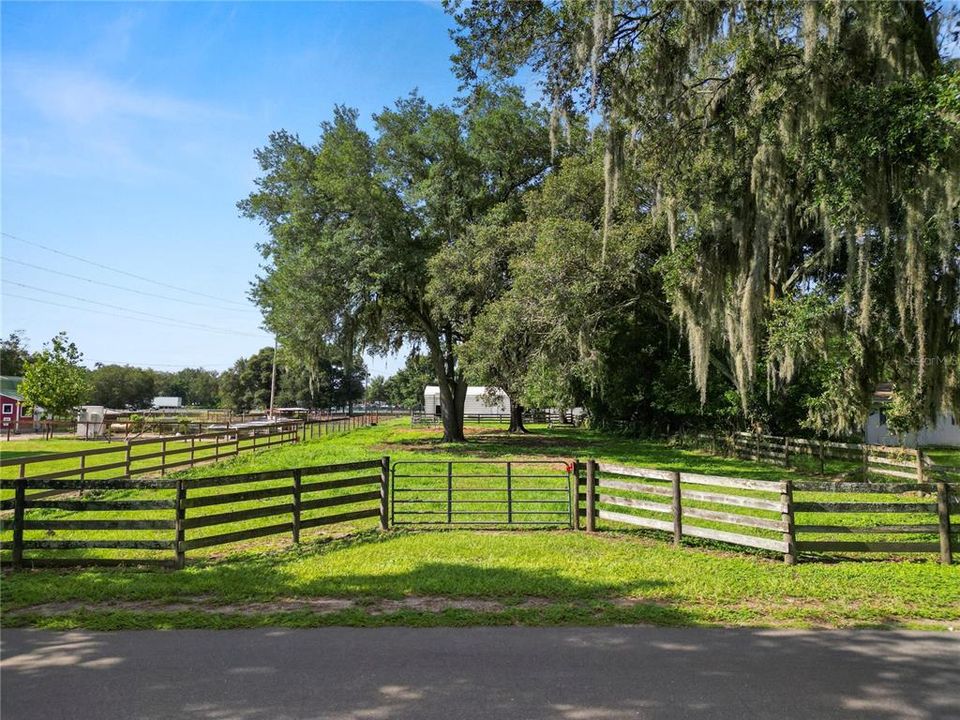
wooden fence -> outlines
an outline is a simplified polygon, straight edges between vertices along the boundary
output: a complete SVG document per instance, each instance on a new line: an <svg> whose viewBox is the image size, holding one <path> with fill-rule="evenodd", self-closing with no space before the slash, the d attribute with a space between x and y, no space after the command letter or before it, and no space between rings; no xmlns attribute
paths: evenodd
<svg viewBox="0 0 960 720"><path fill-rule="evenodd" d="M59 477L25 477L0 480L0 489L15 492L2 506L12 510L12 543L5 544L14 565L55 566L78 564L155 564L183 567L187 552L255 538L287 534L297 543L303 529L377 517L382 529L389 527L389 457L375 460L193 479L154 478L66 479ZM803 552L858 553L939 553L940 562L950 564L960 538L960 502L960 470L935 471L932 483L794 481L790 479L768 481L626 466L592 460L575 463L571 513L578 528L583 517L587 531L597 531L598 521L668 532L679 545L685 536L774 552L793 565ZM524 502L545 502L532 494Z"/></svg>
<svg viewBox="0 0 960 720"><path fill-rule="evenodd" d="M387 528L387 492L389 457L376 460L192 479L117 479L84 481L28 478L1 481L5 487L14 486L12 557L13 567L59 567L77 565L154 565L183 568L188 551L274 535L289 535L293 543L299 543L301 530L378 516L382 530ZM113 493L121 496L115 499L39 499L27 496L28 490L62 493ZM89 557L89 551L136 551L133 557ZM68 510L70 517L50 519L50 513ZM115 537L92 540L88 535L105 532ZM51 539L47 536L79 534L80 538ZM313 481L313 477L334 475L342 477ZM275 498L283 500L265 506L261 501ZM250 523L268 518L268 524Z"/></svg>
<svg viewBox="0 0 960 720"><path fill-rule="evenodd" d="M547 424L559 424L571 421L572 417L568 414L564 415L554 410L526 410L523 416L524 422ZM492 425L509 424L511 420L510 413L485 414L481 413L470 413L464 415L464 424ZM429 413L419 410L415 410L410 412L411 425L415 426L422 425L439 425L442 421L441 417L433 413Z"/></svg>
<svg viewBox="0 0 960 720"><path fill-rule="evenodd" d="M895 446L887 446L758 434L741 432L725 435L696 435L695 442L699 447L745 459L770 462L785 466L796 465L800 457L810 457L819 467L819 473L824 474L826 460L838 460L859 468L864 475L873 475L901 479L911 479L921 483L925 482L937 472L951 469L933 463L922 450ZM688 438L682 438L680 442L686 442Z"/></svg>
<svg viewBox="0 0 960 720"><path fill-rule="evenodd" d="M375 423L376 416L372 414L305 421L278 421L269 425L250 426L192 435L156 438L133 439L106 447L63 453L48 453L23 457L0 457L0 476L35 479L76 478L80 480L121 474L126 478L159 473L161 477L171 470L182 470L203 464L219 462L248 451L254 451L351 430ZM0 509L7 509L8 503L2 500Z"/></svg>
<svg viewBox="0 0 960 720"><path fill-rule="evenodd" d="M783 481L776 482L694 474L684 472L622 466L592 461L577 465L577 517L586 518L586 529L594 532L598 519L672 533L675 545L680 543L684 535L781 553L788 564L796 563L799 551L834 552L939 552L941 562L949 565L958 542L958 525L951 526L951 513L960 513L960 496L944 478L933 484L914 484ZM885 501L836 501L851 494L884 495ZM876 524L876 515L887 517L895 512L907 522ZM908 542L901 539L903 535L913 536Z"/></svg>
<svg viewBox="0 0 960 720"><path fill-rule="evenodd" d="M134 440L105 447L65 453L47 453L22 457L0 457L0 473L7 477L16 471L16 476L23 479L44 480L73 477L83 481L92 476L116 473L127 477L158 473L162 476L171 470L183 469L204 463L217 462L247 451L253 451L300 441L304 423L297 421L282 421L272 425L184 436Z"/></svg>

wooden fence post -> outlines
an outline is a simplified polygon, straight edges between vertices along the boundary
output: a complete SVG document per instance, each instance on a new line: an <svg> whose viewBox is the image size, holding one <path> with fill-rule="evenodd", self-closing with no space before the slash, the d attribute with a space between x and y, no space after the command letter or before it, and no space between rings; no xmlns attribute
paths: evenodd
<svg viewBox="0 0 960 720"><path fill-rule="evenodd" d="M590 459L587 463L587 486L586 509L586 528L587 532L595 532L595 523L596 477L597 465L595 459Z"/></svg>
<svg viewBox="0 0 960 720"><path fill-rule="evenodd" d="M795 565L797 561L796 546L793 499L793 484L792 480L787 480L782 484L781 495L781 520L785 525L783 533L783 540L786 545L786 551L784 554L784 562L788 565Z"/></svg>
<svg viewBox="0 0 960 720"><path fill-rule="evenodd" d="M385 530L389 529L388 506L389 475L390 461L389 456L383 456L381 460L380 485L380 526L381 530Z"/></svg>
<svg viewBox="0 0 960 720"><path fill-rule="evenodd" d="M573 494L571 499L572 521L572 528L575 530L580 530L580 502L579 504L581 463L578 459L574 459L573 466Z"/></svg>
<svg viewBox="0 0 960 720"><path fill-rule="evenodd" d="M671 472L672 500L671 512L673 517L673 530L674 536L673 541L674 545L680 547L682 540L682 511L681 494L680 473L676 471Z"/></svg>
<svg viewBox="0 0 960 720"><path fill-rule="evenodd" d="M165 475L166 465L166 456L167 442L166 438L161 438L161 468L160 466L161 477Z"/></svg>
<svg viewBox="0 0 960 720"><path fill-rule="evenodd" d="M822 438L821 438L818 443L819 469L819 475L825 475L824 450L824 442Z"/></svg>
<svg viewBox="0 0 960 720"><path fill-rule="evenodd" d="M294 544L299 544L300 540L301 506L301 490L302 474L300 469L294 469L292 474L293 476L293 506L292 537Z"/></svg>
<svg viewBox="0 0 960 720"><path fill-rule="evenodd" d="M184 479L178 479L176 491L177 495L175 531L176 535L175 546L176 559L175 564L176 569L183 569L185 565L185 529L184 525L186 510L185 504L187 495L187 489Z"/></svg>
<svg viewBox="0 0 960 720"><path fill-rule="evenodd" d="M754 456L753 458L755 462L759 462L760 458L760 437L759 433L755 433L754 452Z"/></svg>
<svg viewBox="0 0 960 720"><path fill-rule="evenodd" d="M788 468L790 461L790 440L789 436L784 436L784 465Z"/></svg>
<svg viewBox="0 0 960 720"><path fill-rule="evenodd" d="M128 438L126 443L125 458L125 473L127 477L131 477L131 442Z"/></svg>
<svg viewBox="0 0 960 720"><path fill-rule="evenodd" d="M23 476L24 465L20 465L21 476L15 481L15 499L14 514L12 559L14 568L18 569L22 567L23 549L23 534L25 514L25 480Z"/></svg>
<svg viewBox="0 0 960 720"><path fill-rule="evenodd" d="M917 483L921 484L925 482L925 476L924 455L922 450L918 447L916 456L917 478Z"/></svg>
<svg viewBox="0 0 960 720"><path fill-rule="evenodd" d="M190 458L190 468L194 467L195 461L195 445L196 437L192 435L191 439Z"/></svg>
<svg viewBox="0 0 960 720"><path fill-rule="evenodd" d="M943 480L937 483L937 504L940 548L940 559L942 564L947 565L952 564L952 558L950 516L950 487Z"/></svg>

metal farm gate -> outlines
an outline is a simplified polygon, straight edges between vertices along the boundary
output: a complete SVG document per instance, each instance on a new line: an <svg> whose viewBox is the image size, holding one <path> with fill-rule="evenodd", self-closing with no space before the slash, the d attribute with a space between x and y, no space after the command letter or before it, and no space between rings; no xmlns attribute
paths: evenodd
<svg viewBox="0 0 960 720"><path fill-rule="evenodd" d="M467 460L463 461L398 461L391 466L390 507L391 525L526 525L571 527L575 525L573 494L577 489L572 481L574 464L566 461L532 460Z"/></svg>

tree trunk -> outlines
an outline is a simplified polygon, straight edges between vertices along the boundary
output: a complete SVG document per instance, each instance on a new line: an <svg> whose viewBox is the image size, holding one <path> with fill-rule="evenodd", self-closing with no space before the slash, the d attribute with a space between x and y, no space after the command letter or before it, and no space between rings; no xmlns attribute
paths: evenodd
<svg viewBox="0 0 960 720"><path fill-rule="evenodd" d="M452 353L445 353L437 333L428 333L427 343L433 365L436 372L440 395L441 415L444 432L442 442L464 442L464 408L467 389L467 384L456 366L455 358ZM425 407L425 411L432 410Z"/></svg>
<svg viewBox="0 0 960 720"><path fill-rule="evenodd" d="M510 422L508 430L509 433L519 432L522 433L530 433L525 427L523 421L523 414L524 410L523 406L516 403L511 398L510 403L511 408L510 413Z"/></svg>
<svg viewBox="0 0 960 720"><path fill-rule="evenodd" d="M464 427L464 409L467 386L466 382L462 380L452 380L442 375L438 380L440 391L441 413L444 431L443 442L465 442Z"/></svg>

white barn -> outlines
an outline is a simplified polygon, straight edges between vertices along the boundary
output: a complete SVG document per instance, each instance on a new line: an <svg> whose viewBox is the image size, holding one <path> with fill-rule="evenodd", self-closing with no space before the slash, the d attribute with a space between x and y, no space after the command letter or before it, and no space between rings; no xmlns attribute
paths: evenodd
<svg viewBox="0 0 960 720"><path fill-rule="evenodd" d="M902 444L907 447L913 448L927 446L945 446L960 447L960 419L950 413L942 413L937 417L937 422L922 429L918 432L906 433L898 437L887 427L885 414L882 409L876 409L869 415L866 425L866 443L871 444L896 446Z"/></svg>
<svg viewBox="0 0 960 720"><path fill-rule="evenodd" d="M943 412L938 415L936 422L918 431L897 436L888 428L885 409L891 400L893 387L890 383L880 383L873 394L874 406L867 420L865 428L865 443L870 444L896 446L901 444L907 447L942 446L960 447L960 417L948 412Z"/></svg>
<svg viewBox="0 0 960 720"><path fill-rule="evenodd" d="M505 415L510 413L510 401L504 392L499 389L492 389L490 394L486 386L468 386L464 406L464 415ZM439 386L426 386L424 392L424 413L440 416L441 412L440 391Z"/></svg>

